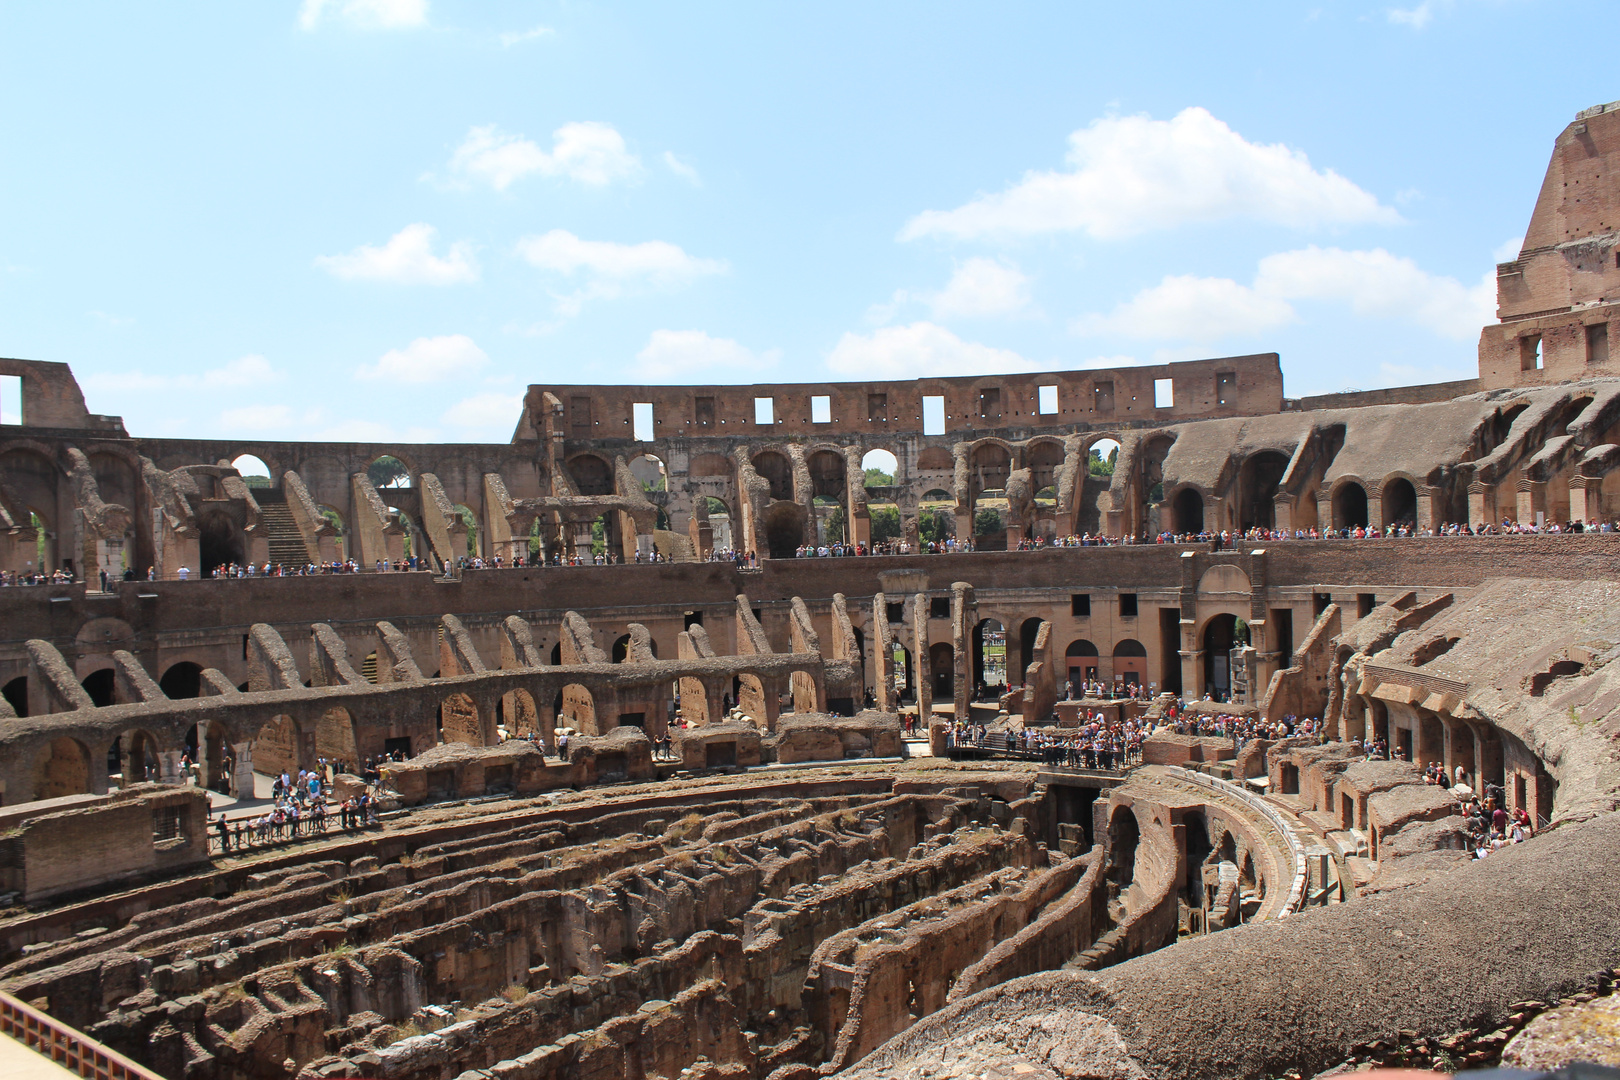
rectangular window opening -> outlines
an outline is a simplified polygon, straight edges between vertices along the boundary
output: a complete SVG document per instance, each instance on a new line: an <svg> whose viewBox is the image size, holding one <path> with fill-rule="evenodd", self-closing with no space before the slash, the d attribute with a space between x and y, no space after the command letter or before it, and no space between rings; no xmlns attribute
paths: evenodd
<svg viewBox="0 0 1620 1080"><path fill-rule="evenodd" d="M831 422L830 396L824 395L811 396L811 419L813 423L827 423Z"/></svg>
<svg viewBox="0 0 1620 1080"><path fill-rule="evenodd" d="M22 376L0 375L0 424L19 425L24 422L22 406Z"/></svg>
<svg viewBox="0 0 1620 1080"><path fill-rule="evenodd" d="M633 404L632 410L633 430L633 436L638 441L650 441L655 438L654 433L654 408L652 403L640 402Z"/></svg>
<svg viewBox="0 0 1620 1080"><path fill-rule="evenodd" d="M774 425L774 399L770 397L755 397L754 402L754 416L756 425L769 426Z"/></svg>
<svg viewBox="0 0 1620 1080"><path fill-rule="evenodd" d="M1586 326L1587 363L1592 364L1607 364L1609 360L1609 328L1607 322ZM3 407L0 407L0 413L4 413Z"/></svg>
<svg viewBox="0 0 1620 1080"><path fill-rule="evenodd" d="M1156 408L1173 408L1174 402L1173 379L1166 378L1154 380L1154 403Z"/></svg>
<svg viewBox="0 0 1620 1080"><path fill-rule="evenodd" d="M951 617L951 599L947 597L930 598L930 619L947 619Z"/></svg>
<svg viewBox="0 0 1620 1080"><path fill-rule="evenodd" d="M1532 334L1519 338L1521 367L1523 371L1541 370L1543 366L1542 347L1542 339L1540 334Z"/></svg>
<svg viewBox="0 0 1620 1080"><path fill-rule="evenodd" d="M1358 611L1358 618L1365 618L1369 616L1374 609L1377 603L1375 594L1367 593L1360 593L1357 595Z"/></svg>
<svg viewBox="0 0 1620 1080"><path fill-rule="evenodd" d="M925 436L946 434L944 396L923 396L923 432Z"/></svg>
<svg viewBox="0 0 1620 1080"><path fill-rule="evenodd" d="M1045 415L1057 414L1060 410L1058 389L1056 385L1038 386L1038 409L1040 414Z"/></svg>
<svg viewBox="0 0 1620 1080"><path fill-rule="evenodd" d="M1090 616L1090 594L1072 594L1071 599L1071 613L1073 617L1086 618Z"/></svg>
<svg viewBox="0 0 1620 1080"><path fill-rule="evenodd" d="M1138 615L1138 595L1134 593L1120 593L1119 597L1120 617L1133 618Z"/></svg>

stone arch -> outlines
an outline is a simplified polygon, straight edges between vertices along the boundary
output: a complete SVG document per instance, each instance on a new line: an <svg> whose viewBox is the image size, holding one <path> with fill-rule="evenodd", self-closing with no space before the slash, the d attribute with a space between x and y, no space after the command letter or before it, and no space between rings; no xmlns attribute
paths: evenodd
<svg viewBox="0 0 1620 1080"><path fill-rule="evenodd" d="M290 715L277 714L261 726L252 741L254 771L274 778L285 772L292 776L301 768L299 727Z"/></svg>
<svg viewBox="0 0 1620 1080"><path fill-rule="evenodd" d="M1113 677L1116 682L1123 682L1129 685L1139 685L1147 683L1147 650L1141 642L1132 638L1125 638L1115 644L1112 657Z"/></svg>
<svg viewBox="0 0 1620 1080"><path fill-rule="evenodd" d="M0 690L0 694L19 718L28 717L28 676L19 676L6 683Z"/></svg>
<svg viewBox="0 0 1620 1080"><path fill-rule="evenodd" d="M1239 566L1228 563L1220 563L1209 567L1201 576L1196 591L1201 594L1241 594L1246 596L1252 594L1252 583L1247 573Z"/></svg>
<svg viewBox="0 0 1620 1080"><path fill-rule="evenodd" d="M1386 527L1404 524L1415 527L1417 511L1417 488L1410 479L1404 476L1396 475L1386 480L1383 489L1381 502L1382 520L1381 524Z"/></svg>
<svg viewBox="0 0 1620 1080"><path fill-rule="evenodd" d="M90 793L90 752L80 740L66 735L52 740L39 754L34 773L34 799L39 800Z"/></svg>
<svg viewBox="0 0 1620 1080"><path fill-rule="evenodd" d="M1065 449L1062 441L1052 438L1042 438L1031 441L1025 448L1025 462L1031 473L1031 491L1038 493L1049 487L1055 487L1057 481L1056 472L1065 460Z"/></svg>
<svg viewBox="0 0 1620 1080"><path fill-rule="evenodd" d="M1020 625L1019 637L1020 663L1016 673L1009 671L1008 681L1010 685L1019 685L1023 683L1026 671L1034 659L1033 651L1036 637L1043 620L1038 617L1025 618Z"/></svg>
<svg viewBox="0 0 1620 1080"><path fill-rule="evenodd" d="M161 777L160 744L154 735L142 728L131 728L121 733L113 745L119 757L118 771L125 787L137 783L158 781Z"/></svg>
<svg viewBox="0 0 1620 1080"><path fill-rule="evenodd" d="M970 500L976 503L984 491L1004 489L1013 467L1011 447L1001 439L981 439L972 446L969 457L970 471Z"/></svg>
<svg viewBox="0 0 1620 1080"><path fill-rule="evenodd" d="M805 513L802 507L790 501L779 501L771 504L766 510L763 523L767 549L770 558L792 558L804 540L805 530Z"/></svg>
<svg viewBox="0 0 1620 1080"><path fill-rule="evenodd" d="M615 494L614 472L612 466L601 456L590 453L581 453L569 458L566 463L567 471L577 493L582 496L608 496Z"/></svg>
<svg viewBox="0 0 1620 1080"><path fill-rule="evenodd" d="M1333 488L1331 496L1333 518L1332 527L1337 529L1342 528L1364 527L1369 524L1369 506L1366 488L1356 479L1342 479Z"/></svg>
<svg viewBox="0 0 1620 1080"><path fill-rule="evenodd" d="M627 463L632 476L642 485L644 491L667 491L669 486L667 465L662 458L650 451L645 450Z"/></svg>
<svg viewBox="0 0 1620 1080"><path fill-rule="evenodd" d="M1107 858L1105 876L1109 886L1109 893L1121 899L1135 881L1137 857L1141 834L1140 824L1132 806L1121 806L1115 809L1109 820Z"/></svg>
<svg viewBox="0 0 1620 1080"><path fill-rule="evenodd" d="M258 455L242 451L230 460L230 466L237 471L246 482L249 477L263 477L262 484L251 486L273 486L273 475L268 464Z"/></svg>
<svg viewBox="0 0 1620 1080"><path fill-rule="evenodd" d="M243 531L239 523L225 510L216 508L200 514L197 521L200 565L198 569L201 577L208 577L219 567L232 563L242 564L246 562L246 546Z"/></svg>
<svg viewBox="0 0 1620 1080"><path fill-rule="evenodd" d="M105 707L115 704L115 676L114 669L110 667L101 667L85 676L81 681L81 686L97 707Z"/></svg>
<svg viewBox="0 0 1620 1080"><path fill-rule="evenodd" d="M346 709L334 706L324 710L317 722L316 731L316 755L329 761L347 763L351 770L358 768L359 758L355 727L352 717Z"/></svg>
<svg viewBox="0 0 1620 1080"><path fill-rule="evenodd" d="M1004 687L1008 680L1006 668L1006 631L1003 623L992 617L982 618L975 626L972 637L973 656L973 676L975 691L981 685L987 687Z"/></svg>
<svg viewBox="0 0 1620 1080"><path fill-rule="evenodd" d="M861 468L864 476L867 471L875 469L891 477L895 483L899 483L899 456L893 450L886 447L873 447L866 450L861 460Z"/></svg>
<svg viewBox="0 0 1620 1080"><path fill-rule="evenodd" d="M558 696L557 706L560 726L569 727L581 734L593 735L598 733L598 720L592 693L586 686L576 683L564 685Z"/></svg>
<svg viewBox="0 0 1620 1080"><path fill-rule="evenodd" d="M843 453L832 449L820 448L809 454L807 465L811 480L813 496L828 498L841 502L847 498L846 459Z"/></svg>
<svg viewBox="0 0 1620 1080"><path fill-rule="evenodd" d="M1065 651L1066 669L1070 698L1078 698L1084 695L1081 689L1082 684L1098 677L1100 673L1100 658L1097 646L1090 639L1081 638L1070 642Z"/></svg>
<svg viewBox="0 0 1620 1080"><path fill-rule="evenodd" d="M414 487L414 477L418 471L406 460L397 454L389 453L374 458L366 468L366 472L374 487L380 490L390 488L408 489Z"/></svg>
<svg viewBox="0 0 1620 1080"><path fill-rule="evenodd" d="M1195 810L1188 812L1184 819L1185 886L1183 892L1184 899L1190 909L1201 912L1207 899L1203 882L1203 869L1214 853L1208 821L1203 812Z"/></svg>
<svg viewBox="0 0 1620 1080"><path fill-rule="evenodd" d="M1213 693L1221 700L1225 700L1230 692L1231 683L1229 665L1229 652L1236 639L1235 627L1237 616L1228 612L1221 612L1210 617L1202 628L1200 639L1204 656L1204 685L1202 689L1206 695Z"/></svg>
<svg viewBox="0 0 1620 1080"><path fill-rule="evenodd" d="M202 673L203 669L200 665L191 661L180 661L170 665L159 678L159 687L167 697L177 700L201 697Z"/></svg>
<svg viewBox="0 0 1620 1080"><path fill-rule="evenodd" d="M792 464L786 454L776 450L764 450L752 455L751 462L756 473L768 483L771 500L788 501L794 499L793 471Z"/></svg>
<svg viewBox="0 0 1620 1080"><path fill-rule="evenodd" d="M523 737L536 735L541 733L538 707L532 695L525 689L517 688L502 696L499 704L501 719L508 735Z"/></svg>
<svg viewBox="0 0 1620 1080"><path fill-rule="evenodd" d="M1239 471L1239 528L1241 532L1253 528L1271 529L1275 527L1275 498L1289 463L1289 457L1280 451L1264 450L1249 455L1244 461Z"/></svg>
<svg viewBox="0 0 1620 1080"><path fill-rule="evenodd" d="M1181 534L1201 534L1205 528L1205 501L1202 493L1195 487L1189 485L1183 487L1176 492L1172 501L1174 520L1174 532Z"/></svg>
<svg viewBox="0 0 1620 1080"><path fill-rule="evenodd" d="M441 701L439 720L439 743L457 742L476 747L484 746L484 741L477 704L472 697L464 693L453 693Z"/></svg>

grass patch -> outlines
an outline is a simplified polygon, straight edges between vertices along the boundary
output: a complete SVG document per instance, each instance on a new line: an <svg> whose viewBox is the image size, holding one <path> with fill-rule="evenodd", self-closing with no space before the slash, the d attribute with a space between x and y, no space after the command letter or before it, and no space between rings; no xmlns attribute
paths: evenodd
<svg viewBox="0 0 1620 1080"><path fill-rule="evenodd" d="M524 984L515 982L505 987L501 992L501 996L510 1003L516 1003L527 997L529 990Z"/></svg>

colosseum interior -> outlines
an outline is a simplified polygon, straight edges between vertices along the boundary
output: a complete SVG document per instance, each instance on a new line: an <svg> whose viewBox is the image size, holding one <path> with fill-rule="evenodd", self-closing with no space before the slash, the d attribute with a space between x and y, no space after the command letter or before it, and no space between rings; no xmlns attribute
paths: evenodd
<svg viewBox="0 0 1620 1080"><path fill-rule="evenodd" d="M1619 961L1620 739L1620 373L1609 353L1620 296L1620 103L1584 111L1559 136L1520 256L1498 266L1499 321L1481 330L1477 380L1290 399L1274 353L1116 370L860 384L647 387L533 386L505 444L419 445L144 439L88 409L65 364L1 360L23 386L24 424L0 429L0 569L72 571L78 582L0 589L0 1012L166 1080L541 1080L865 1077L1272 1077L1377 1061L1457 1067L1499 1062L1553 1010L1608 994ZM272 775L319 767L340 800L362 790L361 765L380 759L375 819L292 836L254 835ZM1096 713L1150 732L1129 764L1019 751L1034 732L1064 736ZM1452 779L1529 818L1532 836L1476 860ZM1237 715L1266 729L1244 740L1177 729L1176 700L1192 715ZM316 566L348 559L355 572L229 577L232 565ZM796 558L831 541L886 553ZM1282 732L1293 717L1322 719L1319 735ZM869 480L872 452L891 455L886 484ZM241 811L224 836L209 799ZM1083 696L1100 684L1133 687L1132 698ZM1540 528L1472 536L1506 520Z"/></svg>

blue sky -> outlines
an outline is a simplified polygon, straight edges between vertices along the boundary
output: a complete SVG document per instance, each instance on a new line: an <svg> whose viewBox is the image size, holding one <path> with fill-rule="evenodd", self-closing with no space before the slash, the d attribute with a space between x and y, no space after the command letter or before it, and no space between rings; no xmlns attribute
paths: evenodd
<svg viewBox="0 0 1620 1080"><path fill-rule="evenodd" d="M286 4L0 5L0 354L71 363L93 411L124 415L132 433L155 436L507 441L527 384L798 381L1077 368L1277 350L1290 396L1472 376L1478 328L1493 312L1492 265L1517 251L1555 137L1578 109L1620 97L1605 64L1574 62L1583 36L1615 23L1613 3L1474 0L1374 3L634 5L457 3L446 0L295 0Z"/></svg>

